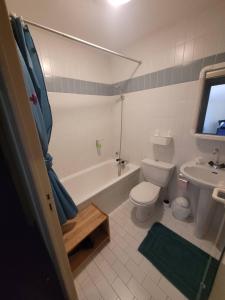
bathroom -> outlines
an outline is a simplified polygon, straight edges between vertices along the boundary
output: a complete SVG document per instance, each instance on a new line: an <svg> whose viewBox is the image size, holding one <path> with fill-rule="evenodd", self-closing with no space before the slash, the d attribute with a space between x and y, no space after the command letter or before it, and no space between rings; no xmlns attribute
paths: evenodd
<svg viewBox="0 0 225 300"><path fill-rule="evenodd" d="M7 11L13 18L20 17L28 26L38 54L45 82L52 115L52 130L48 151L53 159L53 169L74 203L78 214L93 205L105 215L109 240L98 248L71 273L78 299L82 300L103 299L158 299L162 300L207 299L225 299L225 292L220 280L225 276L224 234L224 203L214 201L225 191L225 172L222 165L225 161L225 135L198 131L204 109L201 105L208 74L212 73L225 68L225 2L221 0L170 1L104 0L46 1L6 0ZM149 258L140 250L154 225L159 223L181 238L193 246L208 255L201 281L195 284L195 296L189 296L193 291L186 287L189 283L184 275L183 285L171 275L170 263L164 272L154 260ZM203 179L193 179L197 168L211 170L220 176L220 183L206 185ZM204 278L210 273L214 258L219 264L210 286L205 288ZM73 231L73 216L67 222ZM70 248L69 255L76 256L74 249ZM183 204L183 211L175 208ZM87 241L83 246L91 248ZM212 160L213 166L207 166ZM143 181L148 184L141 187ZM54 30L47 30L41 25ZM187 212L187 217L182 216Z"/></svg>

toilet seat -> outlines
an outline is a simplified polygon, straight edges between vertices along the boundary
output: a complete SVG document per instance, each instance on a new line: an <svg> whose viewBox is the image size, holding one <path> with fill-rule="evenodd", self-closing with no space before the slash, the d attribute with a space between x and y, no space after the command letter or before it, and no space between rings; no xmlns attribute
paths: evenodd
<svg viewBox="0 0 225 300"><path fill-rule="evenodd" d="M154 204L158 198L160 190L160 187L157 186L149 182L145 182L145 181L140 183L133 188L130 193L130 200L136 205L142 206L146 206Z"/></svg>

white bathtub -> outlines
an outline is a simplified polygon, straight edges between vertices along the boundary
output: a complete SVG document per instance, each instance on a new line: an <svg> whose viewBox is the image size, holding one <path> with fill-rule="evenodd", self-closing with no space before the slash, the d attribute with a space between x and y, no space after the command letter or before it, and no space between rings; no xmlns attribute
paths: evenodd
<svg viewBox="0 0 225 300"><path fill-rule="evenodd" d="M129 192L132 187L138 183L139 179L139 171L140 167L130 163L126 165L122 172L121 176L118 176L118 170L117 163L113 160L109 160L104 162L68 176L61 179L61 181L73 199L75 203L78 207L80 209L84 207L91 202L95 203L100 208L108 214L128 198Z"/></svg>

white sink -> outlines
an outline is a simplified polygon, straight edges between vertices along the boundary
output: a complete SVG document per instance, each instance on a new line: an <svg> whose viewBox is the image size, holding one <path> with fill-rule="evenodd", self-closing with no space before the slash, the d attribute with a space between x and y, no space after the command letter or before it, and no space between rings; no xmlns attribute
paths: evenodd
<svg viewBox="0 0 225 300"><path fill-rule="evenodd" d="M198 191L195 197L192 197L195 203L195 235L199 238L203 238L207 233L211 225L211 221L213 218L217 203L212 198L213 189L220 188L218 189L225 188L225 169L216 169L206 164L198 164L194 161L190 161L182 165L180 169L182 173L190 183L189 188L194 185Z"/></svg>
<svg viewBox="0 0 225 300"><path fill-rule="evenodd" d="M202 165L196 164L197 163L193 161L185 163L181 166L180 170L186 178L194 184L199 186L200 187L207 188L224 187L225 185L225 170L223 169L216 169L206 164Z"/></svg>

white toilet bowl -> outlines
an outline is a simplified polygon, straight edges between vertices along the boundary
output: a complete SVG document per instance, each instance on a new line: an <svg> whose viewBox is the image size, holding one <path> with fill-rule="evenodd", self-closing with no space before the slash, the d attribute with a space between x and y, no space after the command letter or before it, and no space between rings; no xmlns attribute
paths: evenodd
<svg viewBox="0 0 225 300"><path fill-rule="evenodd" d="M145 180L134 187L130 192L129 198L133 205L135 205L136 213L136 217L137 221L141 222L145 222L148 218L152 209L154 208L154 205L158 199L161 188L165 188L167 185L171 176L174 166L173 164L165 163L166 162L157 161L149 159L144 159L142 162L142 172Z"/></svg>
<svg viewBox="0 0 225 300"><path fill-rule="evenodd" d="M136 219L140 222L145 222L148 218L159 196L160 189L161 188L149 182L144 181L135 186L130 192L129 198L132 203L135 207L136 209L135 213Z"/></svg>

